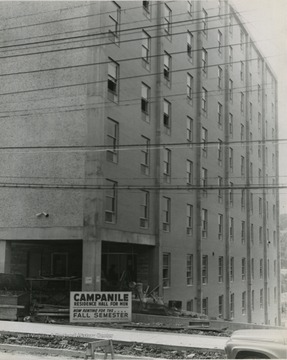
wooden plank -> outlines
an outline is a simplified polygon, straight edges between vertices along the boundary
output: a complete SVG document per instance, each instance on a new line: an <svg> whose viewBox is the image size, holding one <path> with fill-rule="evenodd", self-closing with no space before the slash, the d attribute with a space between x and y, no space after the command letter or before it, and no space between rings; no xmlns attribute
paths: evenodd
<svg viewBox="0 0 287 360"><path fill-rule="evenodd" d="M26 307L24 305L20 305L6 304L0 304L0 308L17 308L22 309Z"/></svg>

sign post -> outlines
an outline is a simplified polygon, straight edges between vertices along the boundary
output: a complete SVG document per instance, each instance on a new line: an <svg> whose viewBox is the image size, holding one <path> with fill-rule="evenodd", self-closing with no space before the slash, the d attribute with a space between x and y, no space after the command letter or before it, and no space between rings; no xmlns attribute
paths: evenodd
<svg viewBox="0 0 287 360"><path fill-rule="evenodd" d="M70 322L127 322L131 321L131 306L132 308L131 292L70 292Z"/></svg>

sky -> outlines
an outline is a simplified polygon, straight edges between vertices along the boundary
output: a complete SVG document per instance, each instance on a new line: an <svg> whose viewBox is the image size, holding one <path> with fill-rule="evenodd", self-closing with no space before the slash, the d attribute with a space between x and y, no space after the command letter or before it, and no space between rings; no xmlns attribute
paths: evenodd
<svg viewBox="0 0 287 360"><path fill-rule="evenodd" d="M286 141L279 141L279 181L280 185L287 185L287 0L230 0L242 17L247 23L246 25L257 45L273 69L278 79L278 111L279 133L279 139L286 139ZM287 188L280 190L280 213L287 213Z"/></svg>

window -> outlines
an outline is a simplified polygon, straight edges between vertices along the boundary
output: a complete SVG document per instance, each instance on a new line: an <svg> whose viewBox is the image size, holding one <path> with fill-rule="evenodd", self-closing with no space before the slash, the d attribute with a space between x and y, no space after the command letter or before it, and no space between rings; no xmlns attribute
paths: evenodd
<svg viewBox="0 0 287 360"><path fill-rule="evenodd" d="M263 211L263 207L262 198L259 198L259 215L262 216Z"/></svg>
<svg viewBox="0 0 287 360"><path fill-rule="evenodd" d="M107 148L108 146L107 155L107 160L116 163L118 162L118 155L119 135L119 124L115 121L109 118L107 120Z"/></svg>
<svg viewBox="0 0 287 360"><path fill-rule="evenodd" d="M207 209L202 209L202 213L201 211L202 216L201 223L202 233L202 237L205 238L207 237L208 223L208 213Z"/></svg>
<svg viewBox="0 0 287 360"><path fill-rule="evenodd" d="M253 153L253 134L251 131L249 135L250 147L250 152Z"/></svg>
<svg viewBox="0 0 287 360"><path fill-rule="evenodd" d="M241 265L242 271L242 280L246 280L246 258L242 258L242 267Z"/></svg>
<svg viewBox="0 0 287 360"><path fill-rule="evenodd" d="M263 289L260 289L260 309L263 309Z"/></svg>
<svg viewBox="0 0 287 360"><path fill-rule="evenodd" d="M144 31L142 31L142 59L147 63L151 62L150 61L150 55L151 41L151 37Z"/></svg>
<svg viewBox="0 0 287 360"><path fill-rule="evenodd" d="M223 149L222 140L218 139L218 163L221 167L222 164L223 156Z"/></svg>
<svg viewBox="0 0 287 360"><path fill-rule="evenodd" d="M242 123L240 126L240 134L241 146L244 146L245 144L245 127Z"/></svg>
<svg viewBox="0 0 287 360"><path fill-rule="evenodd" d="M222 52L222 33L219 29L218 31L218 53L221 54Z"/></svg>
<svg viewBox="0 0 287 360"><path fill-rule="evenodd" d="M148 13L150 13L150 1L145 1L141 2L143 3L143 9Z"/></svg>
<svg viewBox="0 0 287 360"><path fill-rule="evenodd" d="M252 258L251 261L251 277L253 281L254 279L254 258Z"/></svg>
<svg viewBox="0 0 287 360"><path fill-rule="evenodd" d="M202 301L202 312L204 315L208 315L208 298L206 297L207 298L203 298Z"/></svg>
<svg viewBox="0 0 287 360"><path fill-rule="evenodd" d="M233 282L234 280L234 257L231 257L230 260L230 281Z"/></svg>
<svg viewBox="0 0 287 360"><path fill-rule="evenodd" d="M230 217L229 225L229 229L230 241L233 241L234 239L234 218L232 217Z"/></svg>
<svg viewBox="0 0 287 360"><path fill-rule="evenodd" d="M205 114L207 111L207 90L204 88L202 88L202 110Z"/></svg>
<svg viewBox="0 0 287 360"><path fill-rule="evenodd" d="M192 54L193 47L193 36L191 32L189 31L187 31L187 54L192 61L193 53Z"/></svg>
<svg viewBox="0 0 287 360"><path fill-rule="evenodd" d="M193 183L193 162L189 160L188 159L186 164L187 168L187 184L190 185Z"/></svg>
<svg viewBox="0 0 287 360"><path fill-rule="evenodd" d="M187 12L190 13L188 14L192 16L192 2L191 1L187 1Z"/></svg>
<svg viewBox="0 0 287 360"><path fill-rule="evenodd" d="M204 75L206 76L207 72L207 67L208 55L207 50L203 48L202 51L202 70Z"/></svg>
<svg viewBox="0 0 287 360"><path fill-rule="evenodd" d="M192 100L193 92L193 78L188 72L187 75L187 95L188 99Z"/></svg>
<svg viewBox="0 0 287 360"><path fill-rule="evenodd" d="M241 210L245 210L245 195L246 197L245 193L245 189L242 189L241 192Z"/></svg>
<svg viewBox="0 0 287 360"><path fill-rule="evenodd" d="M277 289L278 288L274 287L274 303L276 303L277 299Z"/></svg>
<svg viewBox="0 0 287 360"><path fill-rule="evenodd" d="M229 46L229 64L232 69L233 66L233 50L232 46Z"/></svg>
<svg viewBox="0 0 287 360"><path fill-rule="evenodd" d="M111 223L115 223L116 222L116 218L117 212L116 210L117 206L117 182L110 180L107 179L106 182L107 188L105 191L105 222Z"/></svg>
<svg viewBox="0 0 287 360"><path fill-rule="evenodd" d="M218 127L221 128L222 128L222 117L223 119L222 112L223 107L222 105L219 101L218 104L218 108L217 106L218 110Z"/></svg>
<svg viewBox="0 0 287 360"><path fill-rule="evenodd" d="M187 116L187 141L191 143L192 143L193 139L193 119Z"/></svg>
<svg viewBox="0 0 287 360"><path fill-rule="evenodd" d="M192 235L193 231L193 206L191 204L187 204L187 235Z"/></svg>
<svg viewBox="0 0 287 360"><path fill-rule="evenodd" d="M208 282L208 257L207 255L203 255L202 258L202 284L207 284Z"/></svg>
<svg viewBox="0 0 287 360"><path fill-rule="evenodd" d="M244 79L244 67L245 69L244 63L242 60L240 63L240 78L242 82Z"/></svg>
<svg viewBox="0 0 287 360"><path fill-rule="evenodd" d="M171 125L171 103L166 100L164 100L163 108L164 112L163 117L163 123L166 128L170 129Z"/></svg>
<svg viewBox="0 0 287 360"><path fill-rule="evenodd" d="M202 153L204 157L207 157L207 138L208 132L206 128L202 127Z"/></svg>
<svg viewBox="0 0 287 360"><path fill-rule="evenodd" d="M278 276L277 275L277 262L278 261L274 260L274 277Z"/></svg>
<svg viewBox="0 0 287 360"><path fill-rule="evenodd" d="M245 160L244 156L241 156L241 176L245 176Z"/></svg>
<svg viewBox="0 0 287 360"><path fill-rule="evenodd" d="M241 92L240 97L240 109L243 114L244 111L244 94L245 93Z"/></svg>
<svg viewBox="0 0 287 360"><path fill-rule="evenodd" d="M250 228L250 237L251 243L253 246L254 242L254 225L255 224L251 223Z"/></svg>
<svg viewBox="0 0 287 360"><path fill-rule="evenodd" d="M141 196L140 215L140 227L143 228L148 228L149 224L149 202L150 204L149 198L150 200L149 192L147 191L142 190L141 192Z"/></svg>
<svg viewBox="0 0 287 360"><path fill-rule="evenodd" d="M245 244L245 239L246 241L245 236L245 221L241 221L241 240L242 244Z"/></svg>
<svg viewBox="0 0 287 360"><path fill-rule="evenodd" d="M245 35L243 31L241 29L240 34L240 47L243 52L244 49Z"/></svg>
<svg viewBox="0 0 287 360"><path fill-rule="evenodd" d="M229 100L232 101L233 101L233 80L229 79Z"/></svg>
<svg viewBox="0 0 287 360"><path fill-rule="evenodd" d="M220 256L218 259L218 282L221 283L223 282L223 256Z"/></svg>
<svg viewBox="0 0 287 360"><path fill-rule="evenodd" d="M221 89L222 89L223 75L223 71L221 67L219 65L218 67L218 88Z"/></svg>
<svg viewBox="0 0 287 360"><path fill-rule="evenodd" d="M165 51L164 58L164 69L163 74L164 72L164 78L168 81L172 80L171 79L171 56L166 52Z"/></svg>
<svg viewBox="0 0 287 360"><path fill-rule="evenodd" d="M231 13L229 16L229 32L232 36L233 32L233 16ZM231 9L230 10L231 12Z"/></svg>
<svg viewBox="0 0 287 360"><path fill-rule="evenodd" d="M222 214L218 214L218 239L221 240L223 239L223 216Z"/></svg>
<svg viewBox="0 0 287 360"><path fill-rule="evenodd" d="M205 9L202 9L203 14L202 18L203 16L203 22L202 20L203 26L203 33L206 37L207 35L207 26L208 14Z"/></svg>
<svg viewBox="0 0 287 360"><path fill-rule="evenodd" d="M253 119L253 106L251 102L249 104L249 119L251 123Z"/></svg>
<svg viewBox="0 0 287 360"><path fill-rule="evenodd" d="M229 134L232 138L233 134L233 114L229 113Z"/></svg>
<svg viewBox="0 0 287 360"><path fill-rule="evenodd" d="M170 286L170 277L171 273L170 264L170 253L163 253L163 287L165 288Z"/></svg>
<svg viewBox="0 0 287 360"><path fill-rule="evenodd" d="M111 29L109 30L110 34L110 38L114 41L118 40L119 35L120 31L120 7L114 2L113 1L114 9L111 15L109 15L109 17L111 24Z"/></svg>
<svg viewBox="0 0 287 360"><path fill-rule="evenodd" d="M169 230L170 232L170 218L171 214L170 212L171 206L171 202L170 198L166 197L163 197L163 230L168 232Z"/></svg>
<svg viewBox="0 0 287 360"><path fill-rule="evenodd" d="M193 255L191 254L187 254L186 260L187 274L186 272L187 285L192 285L193 283Z"/></svg>
<svg viewBox="0 0 287 360"><path fill-rule="evenodd" d="M263 242L263 229L261 225L259 228L259 244L262 244Z"/></svg>
<svg viewBox="0 0 287 360"><path fill-rule="evenodd" d="M193 299L188 301L187 300L186 306L186 310L189 311L193 311Z"/></svg>
<svg viewBox="0 0 287 360"><path fill-rule="evenodd" d="M235 314L234 313L235 306L234 301L234 293L232 293L230 297L230 315L231 319L233 319Z"/></svg>
<svg viewBox="0 0 287 360"><path fill-rule="evenodd" d="M149 174L150 170L150 139L146 138L145 136L141 136L143 146L141 150L141 173L147 175Z"/></svg>
<svg viewBox="0 0 287 360"><path fill-rule="evenodd" d="M261 87L258 83L258 90L257 88L258 98L258 103L262 102L261 101Z"/></svg>
<svg viewBox="0 0 287 360"><path fill-rule="evenodd" d="M119 83L118 85L119 75L119 65L115 62L113 60L109 59L110 60L108 64L108 91L112 96L111 100L116 100L118 95L118 91Z"/></svg>
<svg viewBox="0 0 287 360"><path fill-rule="evenodd" d="M260 279L264 278L263 277L263 259L260 259L260 263L259 272Z"/></svg>
<svg viewBox="0 0 287 360"><path fill-rule="evenodd" d="M234 183L230 182L229 198L229 202L231 207L233 206L234 199L233 192L233 184Z"/></svg>
<svg viewBox="0 0 287 360"><path fill-rule="evenodd" d="M261 117L261 113L259 111L258 113L258 129L259 133L261 133L262 123Z"/></svg>
<svg viewBox="0 0 287 360"><path fill-rule="evenodd" d="M276 231L273 231L273 245L276 246L277 240L277 236L276 233L277 235Z"/></svg>
<svg viewBox="0 0 287 360"><path fill-rule="evenodd" d="M169 35L171 34L172 14L172 13L171 9L166 5L168 4L164 4L164 28L165 32Z"/></svg>
<svg viewBox="0 0 287 360"><path fill-rule="evenodd" d="M166 148L164 149L163 166L163 172L165 180L170 180L171 172L171 150Z"/></svg>
<svg viewBox="0 0 287 360"><path fill-rule="evenodd" d="M207 187L207 170L206 168L202 168L201 173L201 183L203 194L205 194L206 197L207 193L207 192L205 188Z"/></svg>
<svg viewBox="0 0 287 360"><path fill-rule="evenodd" d="M220 295L218 299L218 314L219 318L223 318L223 295Z"/></svg>
<svg viewBox="0 0 287 360"><path fill-rule="evenodd" d="M255 306L254 308L255 300L255 294L254 290L252 290L251 295L251 308L253 312L254 310Z"/></svg>
<svg viewBox="0 0 287 360"><path fill-rule="evenodd" d="M142 82L141 99L141 110L144 115L145 115L145 120L149 120L150 108L150 87L143 83Z"/></svg>
<svg viewBox="0 0 287 360"><path fill-rule="evenodd" d="M222 192L223 184L223 178L220 176L218 176L218 202L221 203L222 203L223 199L223 190Z"/></svg>
<svg viewBox="0 0 287 360"><path fill-rule="evenodd" d="M229 166L231 173L233 170L233 149L231 148L229 148Z"/></svg>
<svg viewBox="0 0 287 360"><path fill-rule="evenodd" d="M242 315L245 315L246 313L246 292L245 290L242 294Z"/></svg>

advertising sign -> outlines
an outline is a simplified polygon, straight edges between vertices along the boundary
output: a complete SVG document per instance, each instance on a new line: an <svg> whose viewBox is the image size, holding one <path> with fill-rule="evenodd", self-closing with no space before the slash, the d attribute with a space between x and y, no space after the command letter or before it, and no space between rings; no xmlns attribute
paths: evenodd
<svg viewBox="0 0 287 360"><path fill-rule="evenodd" d="M132 303L131 296L131 292L70 292L70 322L126 322L131 321L131 309Z"/></svg>

